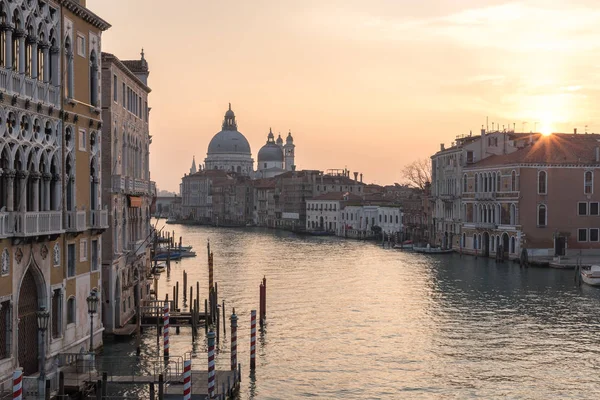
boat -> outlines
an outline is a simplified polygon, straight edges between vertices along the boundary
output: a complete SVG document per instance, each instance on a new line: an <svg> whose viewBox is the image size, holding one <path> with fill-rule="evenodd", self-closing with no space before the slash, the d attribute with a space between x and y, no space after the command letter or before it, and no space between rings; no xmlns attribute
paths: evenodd
<svg viewBox="0 0 600 400"><path fill-rule="evenodd" d="M395 244L393 248L395 249L406 250L413 250L414 246L413 242L411 240L407 240L401 243Z"/></svg>
<svg viewBox="0 0 600 400"><path fill-rule="evenodd" d="M334 234L334 232L328 231L306 231L307 234L314 236L333 236Z"/></svg>
<svg viewBox="0 0 600 400"><path fill-rule="evenodd" d="M593 265L588 269L581 269L580 272L582 280L587 284L593 286L600 286L600 265Z"/></svg>
<svg viewBox="0 0 600 400"><path fill-rule="evenodd" d="M171 252L190 251L192 250L192 246L184 246L178 247L180 246L174 246L176 247L171 247L170 249ZM160 253L167 253L169 250L169 248L167 247L157 247L156 250L157 254Z"/></svg>
<svg viewBox="0 0 600 400"><path fill-rule="evenodd" d="M416 253L433 254L447 254L452 253L455 251L452 249L444 249L437 247L431 247L428 245L425 247L421 247L413 246L413 251L418 252Z"/></svg>
<svg viewBox="0 0 600 400"><path fill-rule="evenodd" d="M169 252L164 252L162 253L156 254L154 258L153 257L153 261L161 261L166 260L170 257L170 260L178 260L182 257L180 252L173 252L167 253Z"/></svg>

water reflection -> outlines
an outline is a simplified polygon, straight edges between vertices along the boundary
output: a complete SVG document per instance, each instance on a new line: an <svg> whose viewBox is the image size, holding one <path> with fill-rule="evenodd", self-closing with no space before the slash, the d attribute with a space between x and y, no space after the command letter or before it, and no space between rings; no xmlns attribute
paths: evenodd
<svg viewBox="0 0 600 400"><path fill-rule="evenodd" d="M383 249L374 244L329 238L300 237L287 232L252 230L218 229L203 227L167 226L187 244L193 245L198 257L173 264L170 277L162 276L159 283L159 297L170 294L176 281L182 282L183 269L188 272L188 286L200 281L200 297L205 299L208 288L206 241L210 238L221 299L225 299L228 315L235 306L238 317L238 361L243 364L242 398L291 399L309 397L329 399L475 397L493 398L498 397L528 398L567 397L589 398L598 395L596 378L598 353L596 342L599 333L597 313L600 291L588 287L576 288L573 283L573 272L534 268L522 269L517 265L454 255L432 257ZM258 336L256 373L249 375L250 310L259 308L259 282L265 274L267 278L267 329ZM194 368L203 369L206 359L206 343L203 329L197 343L192 345L189 329L183 328L180 335L171 337L171 354L191 351L198 356ZM221 340L216 362L220 369L230 368L229 334ZM155 356L161 352L154 329L146 329L143 354ZM107 354L135 354L135 341L106 344Z"/></svg>

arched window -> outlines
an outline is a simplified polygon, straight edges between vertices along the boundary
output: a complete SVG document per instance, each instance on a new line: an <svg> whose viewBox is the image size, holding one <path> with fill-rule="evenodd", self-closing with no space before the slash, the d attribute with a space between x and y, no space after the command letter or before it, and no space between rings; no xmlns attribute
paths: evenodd
<svg viewBox="0 0 600 400"><path fill-rule="evenodd" d="M501 176L500 172L497 172L496 177L496 191L499 192L501 191Z"/></svg>
<svg viewBox="0 0 600 400"><path fill-rule="evenodd" d="M74 298L73 296L68 299L67 304L67 324L71 324L76 322L76 309L75 296Z"/></svg>
<svg viewBox="0 0 600 400"><path fill-rule="evenodd" d="M6 65L6 51L7 39L6 30L2 29L0 32L0 66L5 67ZM0 3L0 24L5 25L7 24L7 19L6 8L4 3Z"/></svg>
<svg viewBox="0 0 600 400"><path fill-rule="evenodd" d="M513 170L511 173L511 191L513 191L513 192L517 190L516 179L516 172Z"/></svg>
<svg viewBox="0 0 600 400"><path fill-rule="evenodd" d="M482 248L482 239L481 234L479 234L477 239L478 249L481 250Z"/></svg>
<svg viewBox="0 0 600 400"><path fill-rule="evenodd" d="M95 50L92 50L90 54L90 104L94 106L98 106L98 65L97 58Z"/></svg>
<svg viewBox="0 0 600 400"><path fill-rule="evenodd" d="M466 193L468 189L467 180L467 176L465 173L463 176L463 193Z"/></svg>
<svg viewBox="0 0 600 400"><path fill-rule="evenodd" d="M25 71L26 75L31 77L34 75L33 66L33 60L35 55L34 52L33 44L37 42L34 33L33 28L30 24L27 28L27 37L25 43L26 43L25 48Z"/></svg>
<svg viewBox="0 0 600 400"><path fill-rule="evenodd" d="M515 225L516 223L516 208L515 204L511 204L510 209L510 223L511 225Z"/></svg>
<svg viewBox="0 0 600 400"><path fill-rule="evenodd" d="M67 74L66 94L68 98L74 98L74 55L72 45L69 37L67 37L65 41L65 52L67 68L66 74Z"/></svg>
<svg viewBox="0 0 600 400"><path fill-rule="evenodd" d="M462 234L461 243L461 247L466 247L466 233L464 233Z"/></svg>
<svg viewBox="0 0 600 400"><path fill-rule="evenodd" d="M538 216L537 223L538 221L538 226L543 227L547 226L547 210L546 205L542 204L541 203L538 207Z"/></svg>
<svg viewBox="0 0 600 400"><path fill-rule="evenodd" d="M478 174L475 174L474 183L474 192L478 192Z"/></svg>
<svg viewBox="0 0 600 400"><path fill-rule="evenodd" d="M489 175L485 174L483 176L483 192L488 192L488 176Z"/></svg>
<svg viewBox="0 0 600 400"><path fill-rule="evenodd" d="M546 171L539 171L538 176L538 194L547 194L547 175Z"/></svg>
<svg viewBox="0 0 600 400"><path fill-rule="evenodd" d="M477 249L477 238L476 234L473 234L473 249Z"/></svg>
<svg viewBox="0 0 600 400"><path fill-rule="evenodd" d="M586 171L584 174L584 193L587 194L592 194L593 192L593 172L591 171Z"/></svg>
<svg viewBox="0 0 600 400"><path fill-rule="evenodd" d="M515 247L516 241L514 236L512 236L510 242L510 253L515 253Z"/></svg>

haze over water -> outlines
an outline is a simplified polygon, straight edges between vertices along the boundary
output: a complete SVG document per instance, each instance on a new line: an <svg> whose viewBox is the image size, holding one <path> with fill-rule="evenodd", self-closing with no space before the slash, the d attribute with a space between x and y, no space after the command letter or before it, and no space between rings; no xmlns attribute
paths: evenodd
<svg viewBox="0 0 600 400"><path fill-rule="evenodd" d="M172 230L198 253L198 257L173 264L170 279L163 272L159 284L159 298L165 297L185 269L190 284L200 281L202 298L206 297L208 283L206 240L210 237L220 298L225 300L228 319L233 305L238 315L238 360L243 367L240 399L275 399L317 398L322 399L467 398L596 398L600 395L598 371L598 307L600 291L590 287L574 287L573 272L537 268L521 269L515 264L496 264L492 261L455 255L434 257L384 249L372 243L300 236L285 232L167 225L164 230ZM258 286L263 276L267 277L267 329L257 342L257 367L254 380L249 379L249 354L250 310L259 306ZM189 329L182 329L180 336L171 335L171 354L176 356L192 349ZM144 354L157 356L156 331L149 328L144 334ZM229 368L229 321L226 338L221 338L222 349L217 360L219 368ZM105 345L105 354L135 353L133 342ZM206 369L206 349L203 335L193 369Z"/></svg>

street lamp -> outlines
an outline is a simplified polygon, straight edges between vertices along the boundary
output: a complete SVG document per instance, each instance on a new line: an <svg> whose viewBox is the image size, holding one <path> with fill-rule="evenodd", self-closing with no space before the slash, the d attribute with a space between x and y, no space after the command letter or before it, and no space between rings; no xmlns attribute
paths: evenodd
<svg viewBox="0 0 600 400"><path fill-rule="evenodd" d="M45 334L48 328L49 318L49 313L43 305L37 312L37 319L38 329L41 334L41 339L40 372L40 379L44 379L45 371Z"/></svg>
<svg viewBox="0 0 600 400"><path fill-rule="evenodd" d="M94 336L93 327L93 317L95 313L96 315L99 300L97 296L97 292L94 290L92 290L86 300L88 307L88 312L90 315L90 353L94 352L93 341L93 334Z"/></svg>

